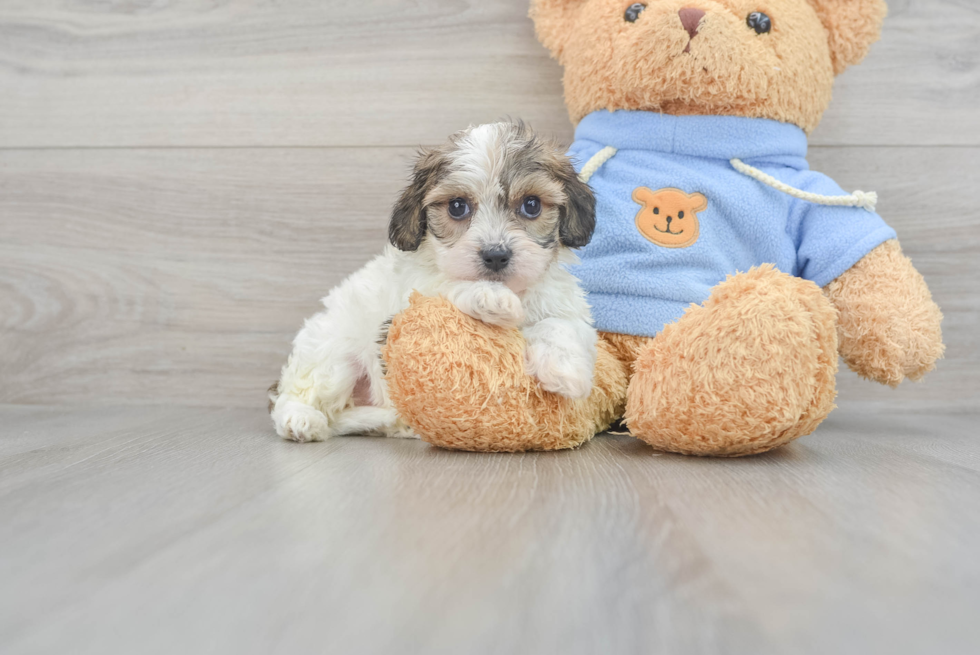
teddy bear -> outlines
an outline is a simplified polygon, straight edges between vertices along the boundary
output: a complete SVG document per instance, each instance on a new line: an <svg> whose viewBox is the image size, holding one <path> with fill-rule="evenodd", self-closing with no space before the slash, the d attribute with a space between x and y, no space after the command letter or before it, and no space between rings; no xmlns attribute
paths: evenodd
<svg viewBox="0 0 980 655"><path fill-rule="evenodd" d="M629 433L661 451L703 456L740 456L764 452L811 433L834 407L838 358L864 378L891 386L926 375L942 355L941 314L920 274L903 254L894 231L874 211L874 194L846 193L829 178L808 168L807 138L829 105L835 75L860 62L880 33L887 6L877 0L533 0L530 11L539 39L564 68L565 103L577 131L569 153L596 195L596 232L572 269L585 288L600 337L592 394L576 401L542 391L524 370L521 332L483 324L463 315L444 299L414 296L408 309L393 319L384 350L390 396L406 422L428 442L448 448L485 451L543 450L576 447L620 420Z"/></svg>

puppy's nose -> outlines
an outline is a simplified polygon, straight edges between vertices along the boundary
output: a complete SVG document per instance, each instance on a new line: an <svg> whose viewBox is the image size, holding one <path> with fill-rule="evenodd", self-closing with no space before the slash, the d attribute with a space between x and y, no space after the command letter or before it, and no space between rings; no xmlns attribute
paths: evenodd
<svg viewBox="0 0 980 655"><path fill-rule="evenodd" d="M507 267L512 256L512 252L509 248L497 246L492 248L487 248L480 251L481 257L486 267L492 271L498 272Z"/></svg>
<svg viewBox="0 0 980 655"><path fill-rule="evenodd" d="M686 7L679 10L679 16L684 28L692 39L698 34L698 29L700 21L705 15L704 11L697 8Z"/></svg>

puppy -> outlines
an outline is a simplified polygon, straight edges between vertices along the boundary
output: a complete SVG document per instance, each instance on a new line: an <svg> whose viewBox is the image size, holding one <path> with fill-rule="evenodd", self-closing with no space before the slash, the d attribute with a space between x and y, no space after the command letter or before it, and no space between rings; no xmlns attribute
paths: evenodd
<svg viewBox="0 0 980 655"><path fill-rule="evenodd" d="M279 436L301 442L321 440L341 434L368 434L413 438L413 431L400 420L389 399L380 352L391 317L406 309L411 291L444 296L464 313L490 324L520 328L526 340L526 371L537 378L542 389L572 398L587 397L592 385L597 336L585 297L566 265L577 261L569 249L587 245L595 228L595 200L589 187L579 180L570 162L556 145L536 137L521 124L495 123L471 128L453 135L445 146L420 153L412 180L395 205L389 227L390 247L323 298L325 310L308 319L297 337L278 384L270 390L271 415Z"/></svg>

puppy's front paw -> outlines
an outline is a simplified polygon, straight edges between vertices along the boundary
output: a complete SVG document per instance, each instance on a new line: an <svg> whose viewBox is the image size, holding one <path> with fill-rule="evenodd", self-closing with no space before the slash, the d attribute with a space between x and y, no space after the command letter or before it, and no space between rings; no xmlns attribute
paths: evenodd
<svg viewBox="0 0 980 655"><path fill-rule="evenodd" d="M560 349L541 343L530 343L525 351L525 361L527 373L537 378L542 389L573 399L585 398L592 392L594 367L590 359L582 354Z"/></svg>
<svg viewBox="0 0 980 655"><path fill-rule="evenodd" d="M299 442L322 441L330 436L330 430L326 416L314 407L295 401L288 401L273 409L273 418L277 432L282 438Z"/></svg>
<svg viewBox="0 0 980 655"><path fill-rule="evenodd" d="M523 322L524 314L520 299L515 293L501 283L477 282L465 286L460 289L449 298L462 312L486 323L509 328L517 327Z"/></svg>

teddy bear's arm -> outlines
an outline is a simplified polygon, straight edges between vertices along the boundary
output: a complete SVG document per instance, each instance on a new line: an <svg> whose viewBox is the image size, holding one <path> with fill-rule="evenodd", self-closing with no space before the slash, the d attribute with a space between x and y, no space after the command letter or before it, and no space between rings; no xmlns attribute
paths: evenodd
<svg viewBox="0 0 980 655"><path fill-rule="evenodd" d="M838 328L839 351L846 364L861 376L895 387L906 378L917 380L934 368L944 349L940 326L942 315L921 275L903 254L897 240L890 240L878 246L850 269L825 287L824 291L839 313Z"/></svg>

